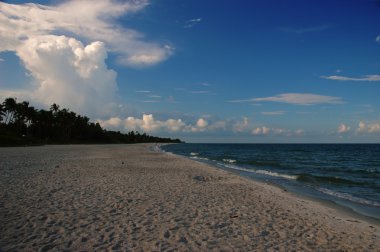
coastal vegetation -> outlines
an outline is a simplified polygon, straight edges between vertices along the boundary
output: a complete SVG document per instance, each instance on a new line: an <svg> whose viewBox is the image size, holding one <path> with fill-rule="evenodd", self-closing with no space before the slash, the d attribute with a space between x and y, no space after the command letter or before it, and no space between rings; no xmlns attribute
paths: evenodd
<svg viewBox="0 0 380 252"><path fill-rule="evenodd" d="M30 105L28 101L18 102L16 98L6 98L0 105L0 146L36 145L47 144L91 144L100 143L104 144L109 143L146 143L150 142L165 143L178 143L182 141L178 139L163 138L152 136L142 133L131 131L125 134L118 131L108 131L102 128L99 123L90 121L90 118L78 114L65 108L61 109L59 105L55 104L51 105L49 110L37 109Z"/></svg>

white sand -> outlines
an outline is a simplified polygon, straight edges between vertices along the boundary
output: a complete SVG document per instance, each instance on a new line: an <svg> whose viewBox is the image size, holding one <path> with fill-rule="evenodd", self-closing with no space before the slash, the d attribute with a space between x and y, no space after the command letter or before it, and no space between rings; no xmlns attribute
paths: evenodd
<svg viewBox="0 0 380 252"><path fill-rule="evenodd" d="M55 146L12 148L0 148L0 251L48 251L108 250L135 251L259 251L263 250L298 251L380 251L380 226L352 217L343 212L285 192L279 188L249 180L209 166L177 156L149 151L148 145Z"/></svg>

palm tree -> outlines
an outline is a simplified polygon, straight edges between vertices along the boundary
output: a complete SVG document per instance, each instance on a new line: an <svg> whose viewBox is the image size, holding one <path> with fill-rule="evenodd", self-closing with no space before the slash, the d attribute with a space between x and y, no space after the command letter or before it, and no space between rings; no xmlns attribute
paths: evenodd
<svg viewBox="0 0 380 252"><path fill-rule="evenodd" d="M16 103L15 114L14 112L15 124L14 126L17 131L18 131L20 135L23 135L27 133L27 124L26 126L28 107L29 109L29 102L24 101L20 103Z"/></svg>
<svg viewBox="0 0 380 252"><path fill-rule="evenodd" d="M3 104L0 104L0 125L3 120L6 113L6 112L5 108Z"/></svg>
<svg viewBox="0 0 380 252"><path fill-rule="evenodd" d="M14 114L16 110L17 104L16 99L14 98L6 98L4 102L3 103L4 108L5 106L6 113L5 124L9 124L13 122L14 118Z"/></svg>
<svg viewBox="0 0 380 252"><path fill-rule="evenodd" d="M15 115L16 121L20 122L24 122L26 120L28 108L29 108L29 102L24 101L21 103L17 103L15 109Z"/></svg>
<svg viewBox="0 0 380 252"><path fill-rule="evenodd" d="M56 115L59 110L59 105L58 105L54 103L54 104L51 105L50 110L50 111L54 112L54 115Z"/></svg>
<svg viewBox="0 0 380 252"><path fill-rule="evenodd" d="M36 109L32 106L30 107L28 107L26 112L26 116L27 120L26 123L28 127L33 123L36 121L36 113L37 113Z"/></svg>

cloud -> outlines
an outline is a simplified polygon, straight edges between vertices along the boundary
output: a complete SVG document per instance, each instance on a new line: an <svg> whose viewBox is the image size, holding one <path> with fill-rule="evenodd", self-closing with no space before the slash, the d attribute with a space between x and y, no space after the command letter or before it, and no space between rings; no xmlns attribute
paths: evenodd
<svg viewBox="0 0 380 252"><path fill-rule="evenodd" d="M302 34L306 33L313 32L323 31L331 27L328 25L319 25L321 26L303 27L297 27L299 28L293 27L279 27L280 31L288 33Z"/></svg>
<svg viewBox="0 0 380 252"><path fill-rule="evenodd" d="M356 131L358 133L380 133L380 123L374 123L366 124L365 122L361 121L360 120L358 127Z"/></svg>
<svg viewBox="0 0 380 252"><path fill-rule="evenodd" d="M358 126L357 131L358 133L365 132L367 131L366 126L364 122L360 121Z"/></svg>
<svg viewBox="0 0 380 252"><path fill-rule="evenodd" d="M4 59L2 58L0 58L0 62L4 62Z"/></svg>
<svg viewBox="0 0 380 252"><path fill-rule="evenodd" d="M338 133L341 134L349 132L351 128L350 126L344 124L340 124L338 128Z"/></svg>
<svg viewBox="0 0 380 252"><path fill-rule="evenodd" d="M151 114L143 114L141 118L135 117L128 117L124 119L117 117L113 117L107 120L98 120L101 126L109 130L114 130L126 132L133 130L134 131L153 133L176 133L177 135L198 134L211 134L224 132L222 134L241 134L248 137L253 135L256 136L275 136L296 137L304 135L305 131L302 129L291 130L287 129L270 127L268 126L252 127L248 118L246 116L240 120L218 120L214 121L205 119L205 117L201 117L190 122L187 122L180 118L176 119L158 120Z"/></svg>
<svg viewBox="0 0 380 252"><path fill-rule="evenodd" d="M207 82L203 82L199 84L202 86L207 87L211 86L211 84Z"/></svg>
<svg viewBox="0 0 380 252"><path fill-rule="evenodd" d="M238 121L233 124L232 127L232 131L236 133L240 133L246 131L248 129L249 123L249 119L247 117L243 117L243 120L242 121Z"/></svg>
<svg viewBox="0 0 380 252"><path fill-rule="evenodd" d="M97 120L100 124L103 127L110 130L114 130L126 132L133 130L135 131L151 133L174 133L191 134L195 133L200 134L207 132L209 133L236 130L236 124L234 124L230 121L226 120L218 120L211 122L207 120L203 117L197 119L192 122L186 122L180 118L176 119L158 120L151 114L143 114L141 118L135 117L128 117L124 119L117 117L112 117L107 120ZM247 126L248 128L248 118L244 118L239 130L244 131Z"/></svg>
<svg viewBox="0 0 380 252"><path fill-rule="evenodd" d="M147 90L138 90L134 92L138 93L151 93L151 91Z"/></svg>
<svg viewBox="0 0 380 252"><path fill-rule="evenodd" d="M180 119L175 120L173 119L169 119L165 121L155 120L152 114L144 114L141 119L133 117L127 117L126 119L122 119L118 117L113 117L105 121L99 120L100 125L105 128L113 130L124 130L128 131L135 130L133 131L152 132L164 131L173 132L177 132L182 130L187 127L185 123Z"/></svg>
<svg viewBox="0 0 380 252"><path fill-rule="evenodd" d="M216 131L226 131L227 129L227 122L223 120L219 120L219 121L214 122L208 126L208 130L213 132Z"/></svg>
<svg viewBox="0 0 380 252"><path fill-rule="evenodd" d="M279 115L283 115L287 112L285 111L271 111L267 112L261 112L262 115L274 116Z"/></svg>
<svg viewBox="0 0 380 252"><path fill-rule="evenodd" d="M342 99L339 97L327 96L314 94L304 93L284 93L286 94L281 94L274 96L271 97L255 98L244 100L236 100L228 101L233 103L254 102L263 102L261 101L276 102L285 103L299 105L304 105L327 104L339 104L343 103Z"/></svg>
<svg viewBox="0 0 380 252"><path fill-rule="evenodd" d="M88 1L90 0L78 1L73 0L66 1L56 6L48 6L33 4L14 5L12 4L0 3L0 18L1 22L0 35L1 39L0 46L0 51L14 51L27 40L34 37L44 35L65 35L72 34L78 39L84 39L87 41L101 41L105 43L108 50L115 52L119 54L119 62L127 65L140 66L152 65L166 59L172 52L173 48L168 45L159 45L155 43L143 41L144 37L143 34L131 29L124 28L117 24L114 20L123 15L136 12L145 8L148 4L146 0L136 1L124 1L100 0Z"/></svg>
<svg viewBox="0 0 380 252"><path fill-rule="evenodd" d="M144 100L140 102L147 103L157 103L161 101L158 100Z"/></svg>
<svg viewBox="0 0 380 252"><path fill-rule="evenodd" d="M153 42L146 42L142 34L134 30L121 27L115 20L123 15L134 13L143 9L149 4L144 0L136 1L90 0L75 1L63 1L57 6L49 6L34 4L25 4L19 5L0 3L0 51L12 51L19 57L29 74L35 79L26 90L0 90L2 98L9 96L30 100L39 104L49 105L53 102L90 116L109 116L117 113L117 95L116 72L108 68L105 62L109 52L116 53L119 62L131 66L146 66L156 64L166 59L172 52L173 48L167 45L159 45Z"/></svg>
<svg viewBox="0 0 380 252"><path fill-rule="evenodd" d="M367 127L369 133L380 133L380 123L372 123L374 124L369 124Z"/></svg>
<svg viewBox="0 0 380 252"><path fill-rule="evenodd" d="M196 122L197 127L202 128L203 128L207 127L208 123L205 119L201 118L197 121L197 124Z"/></svg>
<svg viewBox="0 0 380 252"><path fill-rule="evenodd" d="M266 136L271 135L284 136L291 137L296 136L300 136L304 135L305 131L302 129L293 130L278 128L272 128L265 126L260 126L262 127L257 127L252 129L251 134L257 136Z"/></svg>
<svg viewBox="0 0 380 252"><path fill-rule="evenodd" d="M379 34L376 38L376 42L379 42L380 44L380 36Z"/></svg>
<svg viewBox="0 0 380 252"><path fill-rule="evenodd" d="M258 127L253 129L252 132L253 135L266 135L270 132L270 128L269 128L265 126L261 126L263 127Z"/></svg>
<svg viewBox="0 0 380 252"><path fill-rule="evenodd" d="M184 26L184 28L190 28L196 25L202 21L202 18L194 18L196 19L191 19L187 21L186 22Z"/></svg>
<svg viewBox="0 0 380 252"><path fill-rule="evenodd" d="M17 54L22 61L24 65L36 82L31 86L29 90L1 90L4 96L16 96L20 98L48 105L56 103L69 108L75 108L75 112L84 113L87 115L108 115L115 111L117 106L114 102L116 98L117 87L116 80L116 73L105 66L105 61L107 54L104 43L100 42L94 42L86 46L76 39L63 36L46 35L30 38L18 47Z"/></svg>
<svg viewBox="0 0 380 252"><path fill-rule="evenodd" d="M322 76L320 77L326 79L330 80L345 81L380 81L380 75L366 75L362 77L353 77L339 76L333 75L335 76Z"/></svg>
<svg viewBox="0 0 380 252"><path fill-rule="evenodd" d="M306 132L302 129L298 129L294 131L294 134L298 136L300 136L304 134Z"/></svg>
<svg viewBox="0 0 380 252"><path fill-rule="evenodd" d="M194 126L189 126L190 131L193 132L204 132L208 130L207 127L209 123L208 122L208 121L203 118L199 118Z"/></svg>
<svg viewBox="0 0 380 252"><path fill-rule="evenodd" d="M189 91L189 93L194 94L207 94L210 92L206 90L197 90L195 91Z"/></svg>
<svg viewBox="0 0 380 252"><path fill-rule="evenodd" d="M102 127L112 130L131 131L131 130L151 133L158 132L181 133L197 133L209 131L224 130L225 128L225 122L221 121L216 122L211 124L204 118L200 118L193 124L186 124L182 119L178 119L156 120L152 114L143 114L142 118L130 117L125 118L127 119L122 119L118 117L113 117L107 120L98 120L98 121Z"/></svg>

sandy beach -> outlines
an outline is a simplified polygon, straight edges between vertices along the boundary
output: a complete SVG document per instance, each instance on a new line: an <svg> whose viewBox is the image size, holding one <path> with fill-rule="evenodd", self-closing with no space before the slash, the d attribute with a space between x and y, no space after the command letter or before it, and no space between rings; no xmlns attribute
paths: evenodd
<svg viewBox="0 0 380 252"><path fill-rule="evenodd" d="M375 223L354 217L348 213L292 194L274 186L250 180L186 158L152 151L152 144L132 145L84 145L0 148L0 251L189 251L376 251L380 251L380 227Z"/></svg>

